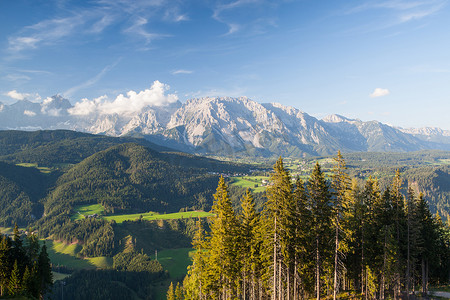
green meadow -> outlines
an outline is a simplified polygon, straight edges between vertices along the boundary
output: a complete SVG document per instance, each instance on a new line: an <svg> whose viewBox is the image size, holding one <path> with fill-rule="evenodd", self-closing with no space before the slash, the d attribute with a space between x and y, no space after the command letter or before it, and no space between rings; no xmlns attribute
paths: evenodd
<svg viewBox="0 0 450 300"><path fill-rule="evenodd" d="M100 204L93 204L91 205L86 205L76 206L74 209L76 213L71 216L72 220L78 220L86 218L84 217L86 216L96 214L100 216L102 216L104 212L104 207Z"/></svg>
<svg viewBox="0 0 450 300"><path fill-rule="evenodd" d="M191 257L190 253L194 251L192 248L179 248L177 249L167 249L158 251L157 256L158 261L160 262L164 269L168 271L171 279L182 279L186 274L187 267L191 264ZM152 259L156 259L154 254L150 256Z"/></svg>
<svg viewBox="0 0 450 300"><path fill-rule="evenodd" d="M115 220L114 221L119 224L125 221L130 221L138 219L142 216L142 220L164 220L173 219L192 218L196 218L200 217L200 218L212 216L213 214L208 212L200 211L190 211L186 212L182 212L165 214L160 214L153 212L133 214L116 215L106 216L102 218L109 221Z"/></svg>
<svg viewBox="0 0 450 300"><path fill-rule="evenodd" d="M34 163L18 163L17 166L26 167L32 167L38 169L41 173L45 173L47 174L51 172L52 170L50 168L46 167L39 167L38 164Z"/></svg>
<svg viewBox="0 0 450 300"><path fill-rule="evenodd" d="M233 185L238 186L244 188L248 188L252 190L252 192L258 193L259 192L264 192L267 188L262 184L262 180L269 180L269 177L265 176L243 176L241 177L230 177L230 185Z"/></svg>
<svg viewBox="0 0 450 300"><path fill-rule="evenodd" d="M201 217L200 218L212 216L212 213L201 211L195 211L181 212L165 214L159 214L155 212L139 213L131 214L127 214L119 215L121 214L110 215L104 216L104 207L100 204L94 204L90 205L86 205L76 206L74 209L75 213L71 217L72 220L79 220L83 219L89 215L97 214L101 218L110 221L114 220L115 222L119 224L125 221L133 221L142 217L143 220L165 220L172 219L195 218Z"/></svg>
<svg viewBox="0 0 450 300"><path fill-rule="evenodd" d="M112 258L102 257L97 257L85 259L78 257L78 254L82 247L78 244L68 244L52 240L45 240L49 257L53 265L59 266L64 266L71 269L77 270L84 269L107 268L112 267Z"/></svg>

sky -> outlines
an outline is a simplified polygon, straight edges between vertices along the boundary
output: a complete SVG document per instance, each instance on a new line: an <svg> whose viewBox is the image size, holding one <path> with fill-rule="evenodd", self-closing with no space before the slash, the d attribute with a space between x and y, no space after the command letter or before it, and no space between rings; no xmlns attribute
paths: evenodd
<svg viewBox="0 0 450 300"><path fill-rule="evenodd" d="M172 102L207 96L245 96L260 103L275 102L295 107L317 118L337 114L366 121L375 120L399 127L439 127L450 131L450 0L373 1L359 0L236 0L226 1L204 0L103 0L81 1L59 0L0 0L0 103L9 104L26 99L36 102L44 101L49 96L60 94L79 106L102 102L105 106L118 100L126 110L128 100L136 102L155 92Z"/></svg>

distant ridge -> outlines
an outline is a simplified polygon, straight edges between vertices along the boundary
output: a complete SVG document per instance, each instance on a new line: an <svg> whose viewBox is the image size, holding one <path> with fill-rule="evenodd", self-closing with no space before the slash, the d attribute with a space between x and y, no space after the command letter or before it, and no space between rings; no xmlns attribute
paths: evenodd
<svg viewBox="0 0 450 300"><path fill-rule="evenodd" d="M437 128L404 129L387 125L377 121L364 122L358 119L350 119L340 115L331 115L320 120L296 108L275 103L262 104L245 97L234 98L228 97L207 97L187 100L183 105L180 101L160 106L147 106L132 114L123 113L74 115L70 113L73 107L68 100L58 95L47 99L41 103L35 103L25 100L10 105L0 104L0 129L32 130L47 129L66 129L112 136L121 136L142 137L156 144L186 152L208 155L243 156L287 156L326 155L333 154L340 150L344 152L384 151L405 152L431 149L450 150L450 132Z"/></svg>

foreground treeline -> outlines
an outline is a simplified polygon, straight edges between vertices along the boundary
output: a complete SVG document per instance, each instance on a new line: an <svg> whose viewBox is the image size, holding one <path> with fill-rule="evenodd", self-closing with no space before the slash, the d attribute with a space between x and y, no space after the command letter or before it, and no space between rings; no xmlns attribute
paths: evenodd
<svg viewBox="0 0 450 300"><path fill-rule="evenodd" d="M193 258L193 262L183 283L183 296L178 295L171 288L167 295L169 299L301 299L337 296L342 291L363 295L367 299L399 298L403 294L420 289L426 294L429 282L438 283L448 282L450 266L450 230L438 217L433 217L422 195L416 196L411 188L404 193L399 172L393 177L391 187L381 191L375 178L368 178L362 186L348 177L343 157L338 153L329 181L317 163L306 183L297 177L294 184L280 157L275 165L271 180L272 184L267 190L267 202L262 212L256 212L252 194L248 191L242 200L242 212L238 214L233 210L225 181L221 178L216 192L210 233L205 233L200 224L193 242L196 253Z"/></svg>
<svg viewBox="0 0 450 300"><path fill-rule="evenodd" d="M47 253L45 244L41 247L39 241L35 235L29 234L22 239L16 224L12 239L6 235L1 235L0 250L0 297L24 295L28 298L36 299L41 297L49 290L52 285L52 276L50 260Z"/></svg>

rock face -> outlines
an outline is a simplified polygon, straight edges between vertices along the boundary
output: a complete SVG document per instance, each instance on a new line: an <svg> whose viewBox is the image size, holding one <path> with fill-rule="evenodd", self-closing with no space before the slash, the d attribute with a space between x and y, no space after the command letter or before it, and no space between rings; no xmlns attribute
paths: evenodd
<svg viewBox="0 0 450 300"><path fill-rule="evenodd" d="M176 102L161 106L148 106L133 114L102 114L74 115L70 113L72 106L68 100L58 96L53 96L38 104L23 100L11 105L0 104L0 129L19 129L23 130L48 129L69 129L86 132L116 136L131 135L142 136L154 142L184 151L188 151L203 154L269 156L275 155L292 156L335 154L339 150L344 152L365 151L414 151L428 149L441 149L450 150L450 132L435 128L409 129L396 128L376 121L364 122L357 119L351 119L338 115L331 115L321 120L315 118L296 108L275 103L261 104L245 97L236 98L224 97L208 97L189 100L185 103Z"/></svg>

